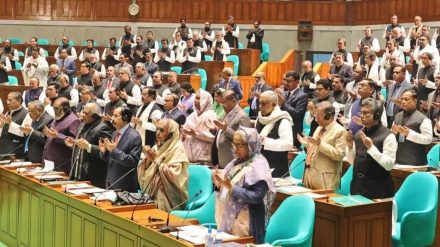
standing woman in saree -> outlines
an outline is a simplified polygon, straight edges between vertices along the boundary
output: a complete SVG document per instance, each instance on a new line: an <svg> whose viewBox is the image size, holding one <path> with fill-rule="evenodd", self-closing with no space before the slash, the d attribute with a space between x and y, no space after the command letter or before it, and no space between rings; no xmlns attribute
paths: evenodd
<svg viewBox="0 0 440 247"><path fill-rule="evenodd" d="M274 198L275 189L270 170L269 165L266 159L260 152L261 146L260 137L256 129L241 127L235 133L232 144L233 150L235 157L224 169L222 172L215 171L212 176L214 184L221 189L216 196L216 216L217 228L223 230L224 232L242 237L249 236L253 236L255 243L260 244L264 242L266 218L268 220L268 213L272 202L270 198Z"/></svg>
<svg viewBox="0 0 440 247"><path fill-rule="evenodd" d="M142 150L146 157L138 167L138 178L141 190L145 190L155 202L158 209L168 212L174 207L181 203L188 198L188 177L189 179L188 166L189 162L182 143L179 138L179 125L174 121L170 119L162 119L157 123L156 142L156 146L152 148L145 146ZM179 209L184 209L186 205L182 205Z"/></svg>
<svg viewBox="0 0 440 247"><path fill-rule="evenodd" d="M211 147L214 140L214 136L206 125L206 123L209 119L212 121L217 120L217 115L212 109L213 100L210 93L202 89L199 89L196 94L194 101L194 112L188 116L185 123L182 127L182 129L184 140L184 145L188 158L191 163L200 163L211 162Z"/></svg>

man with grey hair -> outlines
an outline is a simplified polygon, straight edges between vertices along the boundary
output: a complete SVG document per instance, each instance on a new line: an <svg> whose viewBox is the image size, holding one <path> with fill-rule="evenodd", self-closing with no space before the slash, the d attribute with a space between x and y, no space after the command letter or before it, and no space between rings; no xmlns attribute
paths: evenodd
<svg viewBox="0 0 440 247"><path fill-rule="evenodd" d="M99 57L95 56L97 55L93 53L89 55L91 56L90 57L91 71L92 74L99 73L100 77L105 78L106 76L106 70L104 65L100 63L98 59Z"/></svg>
<svg viewBox="0 0 440 247"><path fill-rule="evenodd" d="M138 107L142 104L141 91L139 86L134 83L131 79L131 73L130 69L126 67L122 67L119 71L120 85L120 97L127 105L132 111L133 112L137 112Z"/></svg>
<svg viewBox="0 0 440 247"><path fill-rule="evenodd" d="M6 114L0 114L0 126L2 129L0 139L0 154L7 154L13 152L16 158L24 158L24 149L25 139L23 133L15 132L9 127L14 125L18 128L23 122L28 112L26 108L22 106L22 94L18 92L10 92L7 96L6 102L9 110Z"/></svg>
<svg viewBox="0 0 440 247"><path fill-rule="evenodd" d="M194 47L198 48L201 54L201 60L204 61L205 59L205 54L208 50L207 44L206 43L204 39L201 39L198 31L194 31L193 34Z"/></svg>
<svg viewBox="0 0 440 247"><path fill-rule="evenodd" d="M293 145L293 137L292 128L293 122L291 117L287 111L282 111L278 105L278 95L272 91L266 91L261 94L259 100L259 111L256 123L256 128L259 134L260 134L262 147L261 152L267 159L270 167L275 169L272 173L272 177L281 177L289 171L289 165L287 157L288 155L288 151L292 149Z"/></svg>
<svg viewBox="0 0 440 247"><path fill-rule="evenodd" d="M49 66L49 68L48 77L46 83L43 85L42 86L44 87L50 83L54 83L59 84L60 69L59 69L58 65L54 64L53 64Z"/></svg>
<svg viewBox="0 0 440 247"><path fill-rule="evenodd" d="M250 107L250 117L257 117L258 115L259 107L258 109L259 103L260 94L268 90L273 91L272 87L265 83L266 73L261 71L260 70L255 77L255 85L251 88L248 100L248 103Z"/></svg>
<svg viewBox="0 0 440 247"><path fill-rule="evenodd" d="M27 108L29 103L32 101L36 100L40 100L42 102L44 101L45 95L45 94L42 89L39 88L39 79L35 77L31 77L29 81L29 84L30 88L24 91L23 94L23 105Z"/></svg>
<svg viewBox="0 0 440 247"><path fill-rule="evenodd" d="M44 109L44 104L38 100L34 100L28 104L28 111L30 119L32 120L31 123L23 123L19 128L20 132L24 133L26 139L24 148L25 154L27 151L27 159L33 163L43 163L42 157L45 143L47 139L42 130L46 127L50 128L50 126L53 121L53 117L48 114Z"/></svg>
<svg viewBox="0 0 440 247"><path fill-rule="evenodd" d="M151 76L149 75L147 71L144 63L140 62L137 62L135 66L135 72L133 76L132 77L132 81L142 89L142 88L147 87L152 87L153 85Z"/></svg>
<svg viewBox="0 0 440 247"><path fill-rule="evenodd" d="M72 180L86 180L91 181L92 185L102 188L105 188L105 178L107 171L107 166L105 161L100 158L99 141L100 139L111 138L111 134L112 132L110 128L105 122L101 121L101 107L95 103L89 103L84 106L82 123L80 124L76 138L72 137L67 137L65 140L65 144L73 149L72 157L75 158L71 160L72 172L69 176Z"/></svg>
<svg viewBox="0 0 440 247"><path fill-rule="evenodd" d="M218 130L212 147L212 164L223 168L233 159L231 150L233 138L235 132L239 126L248 127L250 126L250 121L249 117L239 105L239 101L235 92L231 90L225 90L222 96L222 105L225 111L225 114L221 120L217 120L213 121L210 120L206 123L208 128L212 130Z"/></svg>
<svg viewBox="0 0 440 247"><path fill-rule="evenodd" d="M213 54L213 60L216 61L227 61L227 55L230 54L230 48L228 42L227 42L223 39L223 35L222 32L216 32L216 39L213 41L211 49L211 53Z"/></svg>

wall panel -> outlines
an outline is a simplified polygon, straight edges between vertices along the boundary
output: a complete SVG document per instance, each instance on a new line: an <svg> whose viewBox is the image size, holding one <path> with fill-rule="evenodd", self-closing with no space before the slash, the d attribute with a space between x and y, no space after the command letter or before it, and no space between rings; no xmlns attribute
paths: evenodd
<svg viewBox="0 0 440 247"><path fill-rule="evenodd" d="M185 0L136 0L141 10L136 17L129 16L128 9L133 0L121 0L115 1L97 0L18 0L16 1L0 1L0 19L13 20L54 20L77 21L104 21L177 23L181 17L187 18L189 23L201 23L208 21L215 23L227 23L228 16L234 15L238 24L250 23L254 20L261 20L263 24L272 24L297 25L299 20L306 20L313 21L314 25L368 25L388 23L391 14L396 13L399 17L399 22L412 22L416 14L422 16L424 21L437 21L440 14L440 2L436 0L415 1L411 0L366 0L350 2L340 1L310 1L244 0L203 0L199 1Z"/></svg>

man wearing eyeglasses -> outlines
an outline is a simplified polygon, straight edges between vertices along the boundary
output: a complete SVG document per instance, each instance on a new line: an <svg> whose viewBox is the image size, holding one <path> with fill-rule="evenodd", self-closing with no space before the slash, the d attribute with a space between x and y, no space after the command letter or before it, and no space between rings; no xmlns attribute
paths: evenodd
<svg viewBox="0 0 440 247"><path fill-rule="evenodd" d="M64 144L65 140L68 136L73 138L77 136L80 121L76 115L71 111L69 101L67 98L61 97L56 100L53 104L53 109L55 113L55 118L51 124L50 128L46 127L44 128L43 133L48 137L43 152L43 160L48 160L54 162L55 166L56 166L55 171L61 171L69 174L71 166L69 161L72 159L72 149Z"/></svg>
<svg viewBox="0 0 440 247"><path fill-rule="evenodd" d="M251 88L248 100L248 103L250 107L250 112L249 117L254 118L258 116L259 107L259 100L261 93L265 92L266 91L273 91L272 87L265 83L266 74L264 72L260 71L261 72L258 72L255 78L255 85Z"/></svg>
<svg viewBox="0 0 440 247"><path fill-rule="evenodd" d="M260 109L256 123L256 129L260 135L262 147L261 152L268 161L270 168L275 168L271 175L274 177L281 177L289 171L288 157L288 151L292 149L293 143L293 139L292 128L293 122L291 117L287 111L282 111L278 105L278 95L272 91L267 91L260 94L259 109Z"/></svg>
<svg viewBox="0 0 440 247"><path fill-rule="evenodd" d="M26 108L22 106L22 94L18 92L12 92L8 94L6 102L9 110L6 114L0 114L0 127L2 127L2 130L0 138L0 154L14 153L16 158L20 159L24 158L24 149L25 139L23 134L21 131L17 131L21 133L11 132L10 127L12 125L16 125L17 129L23 122L28 112Z"/></svg>
<svg viewBox="0 0 440 247"><path fill-rule="evenodd" d="M336 111L330 102L324 101L317 104L313 114L319 126L313 133L313 136L298 135L298 139L307 149L307 155L305 161L305 170L303 178L304 186L315 190L318 189L339 189L340 187L341 172L342 168L342 161L345 154L346 140L347 131L335 121Z"/></svg>
<svg viewBox="0 0 440 247"><path fill-rule="evenodd" d="M243 97L242 87L240 81L239 81L234 78L233 77L233 72L232 68L228 67L225 67L222 72L222 79L219 84L219 88L229 89L234 91L237 95L238 100L241 100Z"/></svg>
<svg viewBox="0 0 440 247"><path fill-rule="evenodd" d="M338 38L337 44L338 50L332 53L331 59L330 59L329 63L334 63L335 61L335 53L339 52L343 54L343 58L344 62L351 66L353 66L354 63L352 54L346 50L346 41L344 38L340 38L339 40Z"/></svg>
<svg viewBox="0 0 440 247"><path fill-rule="evenodd" d="M393 168L396 157L396 153L398 144L394 135L388 128L380 123L379 116L383 114L383 105L379 102L371 98L363 100L360 112L360 120L363 127L356 135L350 132L346 135L347 149L347 161L353 165L353 176L350 188L350 194L355 195L361 195L370 199L380 199L389 198L394 196L394 184L390 172Z"/></svg>
<svg viewBox="0 0 440 247"><path fill-rule="evenodd" d="M115 68L115 73L118 74L120 69L123 68L128 68L130 72L130 76L133 72L133 66L128 63L127 61L128 57L124 54L120 54L119 57L119 59L120 63L116 64L114 68Z"/></svg>
<svg viewBox="0 0 440 247"><path fill-rule="evenodd" d="M132 77L132 81L142 89L143 88L148 87L152 87L153 85L151 76L148 73L145 67L145 64L140 62L137 62L135 66L135 73Z"/></svg>
<svg viewBox="0 0 440 247"><path fill-rule="evenodd" d="M352 66L347 64L348 63L344 63L344 55L340 52L336 52L335 54L334 52L335 63L331 65L328 77L329 81L333 79L334 75L338 74L338 75L342 76L342 80L344 84L344 86L351 81L352 81L353 77L353 71Z"/></svg>
<svg viewBox="0 0 440 247"><path fill-rule="evenodd" d="M292 129L294 145L298 148L301 146L297 138L297 134L301 134L303 131L303 121L307 107L308 98L306 94L299 88L299 82L300 76L297 72L293 71L288 71L283 75L283 79L284 91L278 88L279 89L274 89L278 96L278 104L281 110L288 112L292 119L294 124Z"/></svg>
<svg viewBox="0 0 440 247"><path fill-rule="evenodd" d="M80 100L81 100L78 104L77 109L78 113L82 113L83 109L87 104L92 103L97 103L92 99L93 93L93 88L88 87L80 90Z"/></svg>
<svg viewBox="0 0 440 247"><path fill-rule="evenodd" d="M134 83L131 79L131 73L129 69L130 68L124 67L119 70L120 84L120 90L121 88L120 96L121 100L123 100L132 111L133 112L137 112L138 107L142 104L141 91L139 86Z"/></svg>
<svg viewBox="0 0 440 247"><path fill-rule="evenodd" d="M414 78L417 74L418 70L425 67L422 60L422 54L425 53L431 53L433 57L432 61L432 65L434 65L438 70L439 68L439 63L440 65L439 57L439 53L437 48L429 45L429 36L422 33L419 37L418 42L419 40L419 45L415 48L413 53L410 53L410 63L413 63L413 67L412 72Z"/></svg>
<svg viewBox="0 0 440 247"><path fill-rule="evenodd" d="M83 62L80 66L80 69L81 75L79 75L76 79L76 81L74 87L79 90L79 87L88 86L92 86L92 82L91 82L93 75L91 72L91 64L87 62Z"/></svg>

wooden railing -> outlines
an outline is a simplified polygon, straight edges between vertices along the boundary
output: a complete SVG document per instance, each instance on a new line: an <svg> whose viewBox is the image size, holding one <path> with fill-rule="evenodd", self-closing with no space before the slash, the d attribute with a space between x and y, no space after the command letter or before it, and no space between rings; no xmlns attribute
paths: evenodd
<svg viewBox="0 0 440 247"><path fill-rule="evenodd" d="M416 2L412 0L366 0L349 2L341 1L307 1L293 0L289 1L267 0L201 0L197 1L187 0L137 0L140 10L136 17L129 16L128 9L133 0L120 0L116 1L98 0L17 0L15 1L3 1L0 5L0 19L9 20L88 21L137 22L178 23L181 17L186 17L188 23L201 23L208 21L215 23L227 23L228 16L234 15L237 23L251 23L255 20L259 20L266 25L276 24L297 25L300 20L312 21L314 25L366 25L388 23L389 17L394 13L398 15L399 21L409 23L413 21L415 15L423 16L423 21L438 21L440 2L436 0L427 0ZM181 13L192 13L187 16Z"/></svg>

